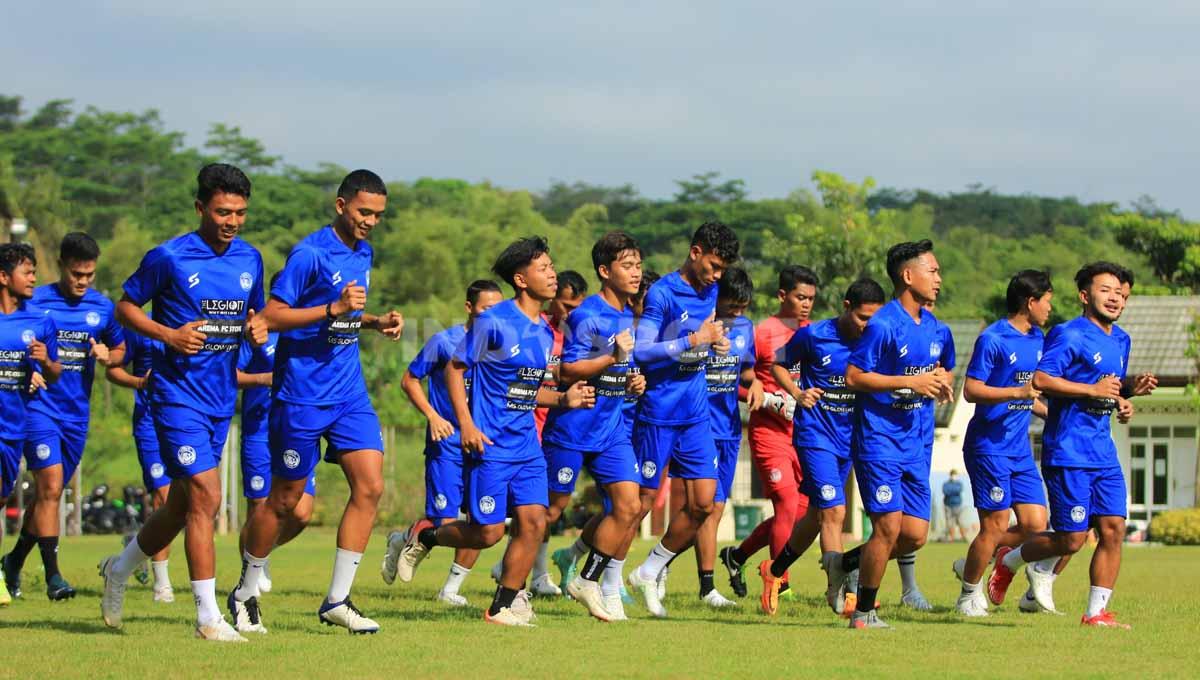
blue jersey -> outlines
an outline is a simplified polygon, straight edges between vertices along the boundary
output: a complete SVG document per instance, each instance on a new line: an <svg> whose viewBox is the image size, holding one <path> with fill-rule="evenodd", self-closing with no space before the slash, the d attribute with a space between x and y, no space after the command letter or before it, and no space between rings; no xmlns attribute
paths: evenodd
<svg viewBox="0 0 1200 680"><path fill-rule="evenodd" d="M783 348L781 364L787 366L799 366L800 374L797 387L802 390L817 388L824 392L813 408L807 408L797 405L794 413L793 440L798 448L829 451L848 458L854 418L856 394L847 388L845 378L847 363L859 340L847 341L839 334L837 318L820 321L799 329Z"/></svg>
<svg viewBox="0 0 1200 680"><path fill-rule="evenodd" d="M130 330L126 335L126 351L123 358L123 363L129 373L136 377L144 377L151 372L154 352L163 352L163 344L159 341L153 340ZM148 389L139 389L134 392L134 403L135 421L140 413L144 413L149 405L149 398Z"/></svg>
<svg viewBox="0 0 1200 680"><path fill-rule="evenodd" d="M944 504L946 507L955 508L961 507L962 503L962 498L963 486L962 482L955 480L948 480L943 484L942 489Z"/></svg>
<svg viewBox="0 0 1200 680"><path fill-rule="evenodd" d="M1100 468L1120 465L1115 444L1111 436L1111 416L1117 405L1115 399L1070 398L1050 397L1043 437L1043 464L1063 467ZM1131 346L1129 335L1114 324L1110 335L1088 318L1081 316L1053 328L1046 340L1044 353L1036 369L1046 374L1078 383L1093 384L1108 375L1124 380Z"/></svg>
<svg viewBox="0 0 1200 680"><path fill-rule="evenodd" d="M266 432L271 399L271 388L266 386L245 388L242 392L241 415L241 424L244 436ZM260 347L254 348L248 340L244 340L239 356L238 369L244 373L252 374L273 373L275 357L279 334L275 332L269 332L267 342Z"/></svg>
<svg viewBox="0 0 1200 680"><path fill-rule="evenodd" d="M454 433L444 441L446 445L442 451L454 451L460 449L460 435L458 421L448 391L445 379L445 369L455 350L461 343L466 334L466 326L458 325L442 331L431 337L408 366L408 371L418 380L428 378L428 398L433 410L454 426ZM470 393L470 370L464 376L468 397Z"/></svg>
<svg viewBox="0 0 1200 680"><path fill-rule="evenodd" d="M1019 332L1007 319L1000 319L992 324L977 338L966 375L991 387L1006 388L1023 386L1030 382L1042 356L1044 336L1040 328L1032 327L1028 333ZM1007 401L994 404L976 404L974 414L967 428L964 443L964 454L969 455L986 455L1012 457L1025 457L1033 455L1028 432L1033 406L1033 399Z"/></svg>
<svg viewBox="0 0 1200 680"><path fill-rule="evenodd" d="M91 391L95 373L95 359L91 354L91 340L107 345L111 350L125 342L125 334L115 318L115 307L109 299L99 292L89 288L80 299L73 299L63 296L57 282L36 288L29 305L50 315L57 330L57 339L62 372L60 378L45 390L41 390L29 401L28 408L47 416L50 420L85 424L89 421Z"/></svg>
<svg viewBox="0 0 1200 680"><path fill-rule="evenodd" d="M263 304L263 264L259 252L240 238L235 238L223 253L217 254L195 231L168 241L148 252L137 270L124 282L124 294L139 307L153 301L153 320L173 330L198 319L205 322L197 330L207 336L202 348L196 355L182 355L165 345L153 354L153 377L149 388L153 403L181 405L213 417L229 417L234 414L237 398L236 367L248 310L261 311Z"/></svg>
<svg viewBox="0 0 1200 680"><path fill-rule="evenodd" d="M714 283L698 293L676 272L672 272L653 284L646 293L643 315L637 324L635 358L646 378L646 391L642 398L638 416L641 421L659 425L682 425L702 422L709 419L706 384L704 375L708 346L691 347L686 336L697 330L715 312L718 286Z"/></svg>
<svg viewBox="0 0 1200 680"><path fill-rule="evenodd" d="M358 339L362 321L362 311L346 313L331 321L325 319L307 326L283 332L278 345L274 387L277 399L297 404L320 405L342 404L366 396L366 386L361 368ZM339 300L342 290L353 281L369 291L373 250L367 241L358 241L353 248L347 247L338 237L331 226L326 226L301 241L293 248L282 271L270 290L271 296L293 308L323 307Z"/></svg>
<svg viewBox="0 0 1200 680"><path fill-rule="evenodd" d="M509 299L487 310L476 319L453 354L453 360L463 363L472 374L469 396L472 418L476 427L494 443L485 447L484 459L515 462L526 461L542 456L533 413L537 403L537 394L546 375L554 337L550 327L540 316L532 321Z"/></svg>
<svg viewBox="0 0 1200 680"><path fill-rule="evenodd" d="M0 419L0 439L19 442L25 438L25 424L31 374L40 371L40 366L28 356L28 345L36 340L45 344L48 358L52 361L58 360L57 332L53 319L41 310L35 309L22 302L12 314L0 314L0 405L3 415Z"/></svg>
<svg viewBox="0 0 1200 680"><path fill-rule="evenodd" d="M607 451L614 443L630 441L623 419L629 361L614 363L586 382L595 389L595 405L589 409L554 409L549 412L543 432L543 441L564 448L581 451ZM616 347L616 336L623 332L631 332L634 318L632 310L627 306L621 310L614 308L599 294L594 294L583 301L567 318L560 363L573 363L612 355Z"/></svg>
<svg viewBox="0 0 1200 680"><path fill-rule="evenodd" d="M941 350L941 355L936 359L940 367L948 371L953 371L956 366L956 352L953 337L950 328L935 317ZM924 398L920 413L924 441L931 454L935 435L936 421L936 401L931 398Z"/></svg>
<svg viewBox="0 0 1200 680"><path fill-rule="evenodd" d="M744 316L740 316L725 321L731 350L723 356L710 351L707 358L706 379L712 435L716 439L741 439L742 425L738 402L738 388L742 371L755 365L754 327L752 322Z"/></svg>
<svg viewBox="0 0 1200 680"><path fill-rule="evenodd" d="M894 299L879 310L871 319L847 363L864 371L893 376L929 373L942 358L944 338L933 315L925 309L920 310L920 323L916 322L898 301ZM928 458L928 446L925 440L925 418L921 411L928 400L908 388L887 392L857 392L855 424L852 437L852 452L859 460L878 460L908 462Z"/></svg>

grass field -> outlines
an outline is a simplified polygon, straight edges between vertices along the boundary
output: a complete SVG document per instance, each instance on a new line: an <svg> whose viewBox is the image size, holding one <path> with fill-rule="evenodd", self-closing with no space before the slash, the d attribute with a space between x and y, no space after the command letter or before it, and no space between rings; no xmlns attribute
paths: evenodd
<svg viewBox="0 0 1200 680"><path fill-rule="evenodd" d="M1077 623L1086 595L1086 553L1059 580L1056 600L1067 616L1020 614L1012 601L983 622L963 620L951 611L958 587L948 566L964 546L930 545L919 554L918 577L936 612L919 614L896 608L900 583L893 564L884 580L881 615L896 627L889 631L850 632L823 603L823 574L808 555L793 568L792 582L805 597L784 605L779 618L769 621L757 613L757 578L740 612L712 612L698 604L693 556L683 555L673 568L667 602L670 620L653 620L639 607L630 607L631 622L605 625L590 619L571 601L535 601L538 629L509 629L485 625L480 616L493 588L487 570L500 553L485 553L463 592L473 605L465 610L448 609L431 600L449 565L450 551L438 549L422 566L413 584L385 587L378 574L384 538L376 535L365 559L353 598L383 628L377 636L354 637L319 624L314 613L325 590L332 559L333 532L310 531L278 552L271 562L275 588L262 602L269 634L242 645L217 645L191 639L194 614L181 552L171 565L178 599L173 605L153 605L148 587L130 583L123 631L107 630L99 618L99 579L93 564L120 545L117 536L66 539L60 555L66 577L81 591L75 600L54 604L45 600L36 550L25 570L25 598L0 611L0 634L8 659L0 668L0 677L175 678L243 676L288 677L561 677L586 673L592 677L955 677L1198 677L1200 665L1195 614L1200 590L1200 548L1129 547L1113 606L1133 631L1084 629ZM222 603L239 570L234 537L221 538L218 586ZM640 541L630 558L631 565L652 546ZM730 594L720 571L717 582Z"/></svg>

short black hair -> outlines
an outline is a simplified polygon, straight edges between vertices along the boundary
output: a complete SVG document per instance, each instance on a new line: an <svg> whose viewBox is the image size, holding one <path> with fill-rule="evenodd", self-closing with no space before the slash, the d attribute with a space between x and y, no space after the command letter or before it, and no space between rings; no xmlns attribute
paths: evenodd
<svg viewBox="0 0 1200 680"><path fill-rule="evenodd" d="M661 279L661 275L655 271L651 270L643 270L641 282L637 293L634 299L641 300L652 285L656 282Z"/></svg>
<svg viewBox="0 0 1200 680"><path fill-rule="evenodd" d="M1012 315L1022 310L1029 299L1040 299L1048 292L1053 290L1051 279L1047 272L1037 270L1027 269L1019 272L1011 278L1007 289L1006 298L1007 311Z"/></svg>
<svg viewBox="0 0 1200 680"><path fill-rule="evenodd" d="M1132 289L1134 285L1134 274L1132 270L1120 265L1121 273L1118 277L1122 284L1128 283Z"/></svg>
<svg viewBox="0 0 1200 680"><path fill-rule="evenodd" d="M886 258L886 266L888 275L894 286L898 287L902 284L901 272L904 264L934 249L931 240L926 239L915 242L904 242L896 244L888 250Z"/></svg>
<svg viewBox="0 0 1200 680"><path fill-rule="evenodd" d="M100 249L96 241L88 234L81 232L73 232L67 234L62 240L60 246L60 262L87 262L99 260Z"/></svg>
<svg viewBox="0 0 1200 680"><path fill-rule="evenodd" d="M1129 272L1123 266L1107 261L1097 261L1085 265L1075 274L1075 281L1078 290L1082 291L1089 287L1096 276L1104 274L1110 274L1117 278L1119 282L1125 282L1122 278L1124 272ZM1130 282L1132 286L1132 277L1130 274Z"/></svg>
<svg viewBox="0 0 1200 680"><path fill-rule="evenodd" d="M11 276L16 267L27 260L36 267L36 253L33 247L26 243L6 243L0 245L0 270Z"/></svg>
<svg viewBox="0 0 1200 680"><path fill-rule="evenodd" d="M527 266L543 254L550 253L549 246L544 237L532 236L519 239L507 246L497 258L492 267L492 271L504 281L515 289L514 276L517 271Z"/></svg>
<svg viewBox="0 0 1200 680"><path fill-rule="evenodd" d="M817 288L820 284L819 276L810 268L800 265L788 265L779 271L779 289L785 291L790 291L798 285L803 284L811 285Z"/></svg>
<svg viewBox="0 0 1200 680"><path fill-rule="evenodd" d="M866 304L883 304L887 301L886 294L880 284L871 278L864 277L858 279L851 284L846 291L843 299L849 303L851 310Z"/></svg>
<svg viewBox="0 0 1200 680"><path fill-rule="evenodd" d="M198 186L196 198L203 204L207 204L216 193L222 193L238 195L248 200L251 195L251 183L247 176L238 168L232 165L224 163L214 163L204 166L200 171L197 178Z"/></svg>
<svg viewBox="0 0 1200 680"><path fill-rule="evenodd" d="M466 293L466 301L473 306L477 303L480 296L483 292L493 292L500 293L502 292L499 286L495 281L488 279L481 279L472 282L468 287Z"/></svg>
<svg viewBox="0 0 1200 680"><path fill-rule="evenodd" d="M728 264L735 262L738 258L740 246L737 236L729 227L722 223L713 221L702 224L693 235L691 246L699 246L703 252L715 254Z"/></svg>
<svg viewBox="0 0 1200 680"><path fill-rule="evenodd" d="M578 271L572 270L567 270L557 273L558 287L556 297L560 297L565 294L568 288L573 292L572 297L579 297L587 294L588 290L588 285L586 279Z"/></svg>
<svg viewBox="0 0 1200 680"><path fill-rule="evenodd" d="M753 295L753 282L748 272L744 269L737 267L733 267L726 270L718 282L718 299L733 302L737 304L749 304Z"/></svg>
<svg viewBox="0 0 1200 680"><path fill-rule="evenodd" d="M604 234L594 245L591 252L592 262L598 277L599 275L599 267L604 266L609 267L620 257L621 253L632 250L641 256L642 252L640 247L634 238L626 232L620 231L615 231ZM560 275L560 287L562 284L562 275Z"/></svg>
<svg viewBox="0 0 1200 680"><path fill-rule="evenodd" d="M351 172L343 179L337 190L337 196L349 202L360 192L365 192L378 195L387 196L386 184L376 173L362 168Z"/></svg>

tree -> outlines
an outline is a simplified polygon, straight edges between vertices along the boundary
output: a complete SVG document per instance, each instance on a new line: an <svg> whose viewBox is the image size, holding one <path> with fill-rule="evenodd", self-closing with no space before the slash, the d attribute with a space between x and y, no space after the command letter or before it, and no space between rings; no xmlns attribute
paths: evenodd
<svg viewBox="0 0 1200 680"><path fill-rule="evenodd" d="M1176 216L1162 217L1149 217L1139 213L1124 213L1106 218L1107 227L1113 232L1118 243L1132 251L1147 256L1155 275L1162 284L1184 286L1193 290L1200 289L1200 224L1187 222Z"/></svg>
<svg viewBox="0 0 1200 680"><path fill-rule="evenodd" d="M279 161L279 157L268 155L261 141L245 137L238 126L228 126L222 123L215 123L211 125L204 147L214 151L219 161L233 164L248 173L270 169Z"/></svg>
<svg viewBox="0 0 1200 680"><path fill-rule="evenodd" d="M743 179L734 179L716 183L721 173L714 171L693 175L690 180L675 180L679 188L674 197L676 203L695 203L699 204L741 202L745 200L748 194Z"/></svg>

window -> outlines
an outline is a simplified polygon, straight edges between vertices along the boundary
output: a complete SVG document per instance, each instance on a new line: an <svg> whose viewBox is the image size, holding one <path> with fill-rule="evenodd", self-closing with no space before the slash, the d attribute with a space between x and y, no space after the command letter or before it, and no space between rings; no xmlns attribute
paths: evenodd
<svg viewBox="0 0 1200 680"><path fill-rule="evenodd" d="M1178 426L1174 428L1174 438L1195 439L1197 432L1197 427L1182 427Z"/></svg>

